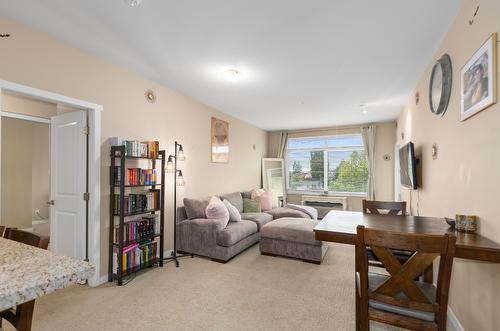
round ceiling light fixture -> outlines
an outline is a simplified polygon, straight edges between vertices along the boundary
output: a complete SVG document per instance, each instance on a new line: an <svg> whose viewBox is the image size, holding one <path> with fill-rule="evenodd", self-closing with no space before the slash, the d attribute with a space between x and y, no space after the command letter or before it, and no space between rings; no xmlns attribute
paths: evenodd
<svg viewBox="0 0 500 331"><path fill-rule="evenodd" d="M364 114L368 114L367 113L366 105L364 104L360 104L360 108L362 109L362 113Z"/></svg>
<svg viewBox="0 0 500 331"><path fill-rule="evenodd" d="M139 6L142 2L142 0L124 0L125 3L131 7L135 7Z"/></svg>
<svg viewBox="0 0 500 331"><path fill-rule="evenodd" d="M229 82L236 83L241 79L241 73L239 70L235 69L228 69L224 71L224 79Z"/></svg>

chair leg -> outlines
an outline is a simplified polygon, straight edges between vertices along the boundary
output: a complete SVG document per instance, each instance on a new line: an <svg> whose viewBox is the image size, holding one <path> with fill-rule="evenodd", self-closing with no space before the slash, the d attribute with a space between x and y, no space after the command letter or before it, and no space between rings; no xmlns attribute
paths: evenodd
<svg viewBox="0 0 500 331"><path fill-rule="evenodd" d="M362 299L358 294L358 289L356 285L356 295L355 299L356 309L356 330L359 331L369 331L369 326L368 313L367 309L368 309L367 301L365 304Z"/></svg>
<svg viewBox="0 0 500 331"><path fill-rule="evenodd" d="M28 302L21 305L17 306L16 310L16 314L18 318L17 330L20 331L30 331L32 322L35 300L33 300Z"/></svg>
<svg viewBox="0 0 500 331"><path fill-rule="evenodd" d="M356 330L359 331L360 329L360 302L359 297L357 293L357 289L356 288L355 302L355 306L356 312L355 310L356 318Z"/></svg>
<svg viewBox="0 0 500 331"><path fill-rule="evenodd" d="M2 317L7 320L11 324L12 324L17 331L30 331L32 322L34 306L35 304L35 300L32 300L25 303L18 305L15 309L9 309L1 312L0 321Z"/></svg>

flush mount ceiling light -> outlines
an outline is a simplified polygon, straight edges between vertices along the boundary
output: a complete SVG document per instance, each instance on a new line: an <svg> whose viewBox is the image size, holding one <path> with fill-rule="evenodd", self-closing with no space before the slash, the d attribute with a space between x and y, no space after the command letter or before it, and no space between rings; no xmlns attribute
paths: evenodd
<svg viewBox="0 0 500 331"><path fill-rule="evenodd" d="M125 3L131 7L135 7L139 6L142 2L142 0L124 0Z"/></svg>
<svg viewBox="0 0 500 331"><path fill-rule="evenodd" d="M224 79L229 82L236 83L241 79L241 73L239 70L233 69L228 69L224 71Z"/></svg>
<svg viewBox="0 0 500 331"><path fill-rule="evenodd" d="M368 114L367 113L366 105L365 104L361 104L360 106L362 110L363 115L364 114Z"/></svg>

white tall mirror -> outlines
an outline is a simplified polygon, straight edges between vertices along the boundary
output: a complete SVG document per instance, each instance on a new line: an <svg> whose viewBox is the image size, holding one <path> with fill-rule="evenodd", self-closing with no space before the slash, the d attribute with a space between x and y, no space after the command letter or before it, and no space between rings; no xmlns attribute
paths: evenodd
<svg viewBox="0 0 500 331"><path fill-rule="evenodd" d="M275 200L275 205L280 206L284 205L286 202L286 185L285 181L284 160L280 158L262 158L262 178L263 188L272 192Z"/></svg>

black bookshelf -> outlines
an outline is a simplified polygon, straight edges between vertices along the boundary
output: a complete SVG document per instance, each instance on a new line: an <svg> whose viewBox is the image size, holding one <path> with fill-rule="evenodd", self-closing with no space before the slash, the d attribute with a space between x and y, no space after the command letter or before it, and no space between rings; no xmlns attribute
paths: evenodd
<svg viewBox="0 0 500 331"><path fill-rule="evenodd" d="M109 282L116 280L118 285L123 285L124 278L133 274L143 269L155 266L163 267L164 233L164 199L165 189L164 185L165 181L165 151L158 151L158 157L149 158L145 157L127 156L125 146L111 146L110 183L110 219L109 242L109 256L108 279ZM144 236L139 239L133 240L124 240L123 236L126 218L132 216L137 215L156 214L157 212L160 216L160 230L156 229L156 233ZM128 213L124 213L125 203L125 189L143 188L149 188L153 190L159 190L159 208L152 210L140 210ZM151 168L159 170L160 183L145 185L125 185L125 180L127 160L149 160ZM157 241L157 256L154 256L152 260L146 263L123 270L123 248L133 244L149 241ZM115 166L119 166L120 174L120 183L115 183ZM117 253L117 269L115 273L113 270L113 254L116 249ZM115 213L115 196L119 197L120 213ZM115 226L118 226L118 234L116 242L113 237Z"/></svg>

